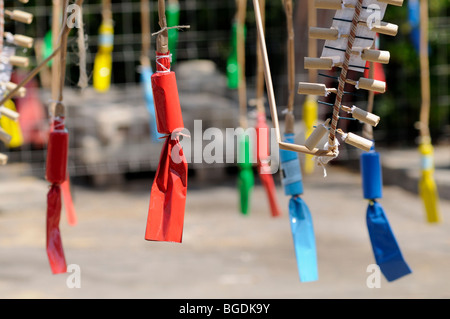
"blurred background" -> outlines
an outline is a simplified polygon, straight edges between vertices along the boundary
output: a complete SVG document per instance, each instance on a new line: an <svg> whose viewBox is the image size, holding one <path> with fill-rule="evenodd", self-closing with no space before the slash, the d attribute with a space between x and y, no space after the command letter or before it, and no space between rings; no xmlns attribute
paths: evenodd
<svg viewBox="0 0 450 319"><path fill-rule="evenodd" d="M71 113L67 126L71 132L71 176L85 176L101 171L105 173L152 170L159 159L155 153L149 158L144 145L148 145L149 128L146 119L144 98L140 82L141 28L140 1L112 1L114 32L113 64L110 90L102 94L92 89L92 76L95 57L98 49L102 7L100 0L83 4L84 29L86 36L86 60L90 86L82 91L77 86L79 74L79 57L76 44L76 33L72 32L69 42L66 83L67 91L65 98ZM215 1L187 0L179 2L179 25L190 25L189 29L180 29L173 69L176 73L180 94L185 97L182 102L186 126L194 119L203 119L203 127L237 127L237 90L228 88L226 80L227 60L231 52L231 26L237 11L235 1ZM390 63L382 66L387 82L387 93L376 95L374 112L383 119L373 132L378 146L402 148L416 146L418 134L415 124L419 118L421 101L418 44L418 26L408 6L407 2L401 7L389 6L384 20L400 25L397 37L380 36L379 47L392 53ZM444 0L430 1L430 49L431 103L430 126L433 143L447 145L450 137L449 84L449 2ZM287 37L285 12L281 1L268 1L266 5L266 36L280 119L288 99L287 82L286 41ZM43 150L47 120L47 106L50 99L48 74L41 72L34 83L41 110L34 120L23 119L21 123L25 138L19 147L0 146L2 152L10 153L10 161L25 161L40 164L45 156ZM36 16L31 26L8 21L6 27L12 32L28 35L36 39L36 46L21 53L31 58L30 71L45 54L45 39L51 29L51 2L35 0L25 4L14 4L18 8L22 7ZM303 57L308 55L307 2L296 0L294 9L296 61L296 81L308 81L308 72L303 67ZM253 99L256 80L256 31L253 7L250 1L247 6L246 69L248 99ZM329 26L332 10L318 10L317 25L324 27ZM302 131L302 108L304 96L295 94L295 114ZM151 0L151 32L159 30L157 22L157 2ZM140 155L118 150L119 146L130 147L134 144L145 149ZM109 159L93 159L102 155L94 149L112 150L114 145L116 152L110 154ZM367 100L366 92L359 92L360 96L352 97L364 107ZM28 70L16 67L13 77L17 82ZM319 112L322 121L331 111L322 105ZM151 66L155 69L154 54L155 45L153 36L151 52ZM348 130L359 131L362 125L352 121ZM324 41L318 40L318 57ZM254 108L249 104L250 117ZM107 114L111 117L106 119L100 114ZM351 158L359 154L346 154ZM21 100L16 107L20 110Z"/></svg>
<svg viewBox="0 0 450 319"><path fill-rule="evenodd" d="M366 203L360 193L359 150L342 144L340 157L331 164L328 181L320 167L305 178L306 198L312 210L327 211L325 198L346 208L341 212L332 211L317 216L317 235L321 261L322 282L299 290L286 212L280 221L269 221L266 202L257 200L264 195L258 180L253 205L255 222L239 220L236 181L238 169L235 164L189 164L190 184L187 211L186 247L151 246L143 240L149 193L160 155L161 143L150 138L151 130L141 79L141 28L140 1L112 1L111 6L114 28L111 85L107 92L98 92L92 87L94 63L99 46L99 29L102 22L102 1L84 1L83 9L88 85L84 90L78 87L80 55L75 30L69 36L64 98L68 111L66 124L70 134L69 171L74 199L80 222L78 229L62 226L69 258L84 261L92 280L83 294L65 289L63 280L50 276L43 246L46 181L44 177L51 94L50 68L43 69L27 87L27 96L13 99L20 116L21 141L10 145L0 144L0 152L9 155L8 165L1 167L3 202L0 207L0 225L4 217L2 247L7 266L0 273L0 293L7 297L139 297L273 297L277 298L316 297L450 297L441 282L449 279L448 268L449 223L433 230L424 224L422 209L417 197L417 181L420 169L417 149L419 132L416 127L419 118L421 102L418 28L407 0L402 7L388 6L384 20L399 25L397 37L380 36L379 49L391 51L390 63L382 66L387 84L387 93L375 95L374 113L381 117L381 123L373 130L378 149L383 151L386 193L385 204L393 210L392 223L417 276L382 292L367 289L365 285L365 265L373 262L364 227L355 222L353 211L365 212ZM176 57L172 67L176 74L185 126L192 132L194 120L203 120L203 127L231 128L239 126L238 91L227 86L227 61L232 49L232 26L236 13L236 2L231 0L180 0L179 24L191 27L179 30ZM448 213L450 194L450 104L449 83L450 61L450 1L432 0L429 4L429 43L431 90L430 131L436 154L437 176L443 214ZM287 73L286 19L282 1L266 1L266 39L281 126L288 98ZM19 49L17 54L31 58L29 68L14 68L12 81L17 83L46 56L46 43L51 27L52 1L31 0L26 4L15 2L10 6L32 13L35 17L31 26L6 20L5 29L13 33L29 35L36 40L33 49ZM307 1L296 0L294 8L296 66L296 83L308 80L308 73L303 66L303 58L308 55L308 32ZM248 101L255 97L256 77L256 27L252 2L248 0L246 22L246 73ZM296 140L303 143L305 127L302 121L304 96L295 94ZM317 25L329 28L334 11L318 10ZM151 32L158 31L157 1L150 1ZM281 206L287 209L287 200L280 188L280 178L278 172L274 177ZM358 121L350 121L345 129L358 133L363 129ZM364 109L367 99L367 92L351 97ZM155 37L151 37L150 64L155 69ZM319 105L319 120L323 121L330 114L327 106ZM149 271L161 271L160 276L139 280L134 274L147 275ZM249 121L256 120L255 106L249 102ZM25 270L26 257L33 259L35 270ZM21 290L18 285L26 280L32 285ZM361 271L347 281L357 265ZM175 265L182 265L182 272L193 276L182 276ZM324 42L319 40L317 44L319 57ZM197 288L180 290L180 283ZM38 224L42 231L26 231ZM48 272L48 277L33 276L39 272ZM100 272L115 262L108 274ZM22 237L18 244L12 244L13 239ZM430 254L428 259L423 257L424 251ZM282 279L274 284L269 279ZM266 105L269 126L271 119ZM165 287L162 293L157 287Z"/></svg>

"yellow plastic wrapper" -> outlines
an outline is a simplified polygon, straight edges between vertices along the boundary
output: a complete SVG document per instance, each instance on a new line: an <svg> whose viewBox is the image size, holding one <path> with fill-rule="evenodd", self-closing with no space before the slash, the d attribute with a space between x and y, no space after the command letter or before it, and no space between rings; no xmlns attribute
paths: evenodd
<svg viewBox="0 0 450 319"><path fill-rule="evenodd" d="M105 92L109 90L111 81L112 65L112 59L113 43L114 31L112 21L110 22L103 22L99 29L99 44L98 51L95 58L94 62L93 79L93 88L100 92Z"/></svg>
<svg viewBox="0 0 450 319"><path fill-rule="evenodd" d="M307 139L314 129L314 127L317 123L318 117L318 104L315 98L311 96L307 96L304 103L303 108L303 120L306 128L305 133L305 140ZM314 163L312 155L306 154L304 164L304 170L305 174L310 174L314 172Z"/></svg>
<svg viewBox="0 0 450 319"><path fill-rule="evenodd" d="M5 116L1 116L0 121L0 126L12 137L7 147L11 148L15 148L19 147L23 145L23 137L21 129L18 121L15 121ZM5 107L11 110L16 111L15 103L10 100L7 100L4 104Z"/></svg>
<svg viewBox="0 0 450 319"><path fill-rule="evenodd" d="M423 201L426 213L428 223L436 223L441 222L441 216L439 208L439 196L436 184L434 178L434 153L433 146L429 143L424 142L419 145L419 151L421 155L421 177L419 181L419 193Z"/></svg>

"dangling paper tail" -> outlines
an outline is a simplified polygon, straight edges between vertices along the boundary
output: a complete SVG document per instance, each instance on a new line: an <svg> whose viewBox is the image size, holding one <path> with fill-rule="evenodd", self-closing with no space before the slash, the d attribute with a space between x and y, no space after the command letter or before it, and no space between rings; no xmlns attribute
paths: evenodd
<svg viewBox="0 0 450 319"><path fill-rule="evenodd" d="M163 54L157 53L157 72L152 75L152 86L155 105L158 132L168 135L162 149L158 168L151 192L145 240L181 242L182 238L187 188L187 163L180 144L178 132L184 127L179 99L175 73L170 70L170 53Z"/></svg>
<svg viewBox="0 0 450 319"><path fill-rule="evenodd" d="M393 281L412 272L403 257L387 218L381 205L375 201L372 201L369 205L367 211L367 225L375 259L387 281Z"/></svg>
<svg viewBox="0 0 450 319"><path fill-rule="evenodd" d="M269 147L270 141L269 128L266 123L265 114L258 114L258 119L256 127L257 135L257 149L258 167L258 171L260 179L268 197L272 216L276 217L281 215L281 211L279 207L276 195L275 183L274 182L270 167L268 163L270 156Z"/></svg>
<svg viewBox="0 0 450 319"><path fill-rule="evenodd" d="M69 176L68 175L66 179L61 185L61 189L64 203L64 207L65 207L68 224L71 226L75 226L77 223L77 218L73 201L71 193L70 180Z"/></svg>
<svg viewBox="0 0 450 319"><path fill-rule="evenodd" d="M421 177L419 181L419 192L423 202L426 213L428 223L436 223L441 222L442 219L439 207L439 196L436 184L433 176L434 170L434 160L433 156L434 151L431 143L421 143L419 147L419 151L421 155Z"/></svg>
<svg viewBox="0 0 450 319"><path fill-rule="evenodd" d="M318 273L316 249L315 236L311 214L308 207L302 199L298 196L296 197L292 197L289 202L289 215L297 262L299 275L302 282L314 281L318 280Z"/></svg>
<svg viewBox="0 0 450 319"><path fill-rule="evenodd" d="M59 185L52 185L47 197L47 242L46 247L48 258L52 272L55 274L63 273L67 272L67 267L62 244L61 235L59 227L61 210L61 193Z"/></svg>
<svg viewBox="0 0 450 319"><path fill-rule="evenodd" d="M393 232L390 226L386 215L382 207L375 199L382 198L382 171L380 157L379 153L374 151L373 149L369 152L363 153L360 158L361 166L361 172L364 198L370 200L366 216L366 221L371 243L376 262L379 266L382 272L388 281L392 281L412 272L404 260Z"/></svg>
<svg viewBox="0 0 450 319"><path fill-rule="evenodd" d="M245 215L249 213L250 203L250 198L254 185L254 175L252 167L251 156L250 140L249 136L245 135L239 140L240 154L239 152L240 158L238 159L239 173L239 177L238 181L240 198L240 207L241 213Z"/></svg>
<svg viewBox="0 0 450 319"><path fill-rule="evenodd" d="M66 265L59 227L61 211L61 193L60 186L65 180L67 176L66 172L67 168L68 140L68 133L64 126L64 118L58 117L54 119L53 130L50 132L47 150L46 169L46 180L52 184L47 199L47 253L51 268L54 274L62 273L66 272Z"/></svg>
<svg viewBox="0 0 450 319"><path fill-rule="evenodd" d="M292 196L289 202L289 214L291 229L296 257L298 270L300 279L303 282L318 280L317 255L316 251L315 238L311 214L307 206L300 196L303 192L303 187L300 163L298 157L298 153L292 151L280 150L280 154L282 182L286 196ZM290 143L294 143L294 134L290 133L284 133L284 141Z"/></svg>
<svg viewBox="0 0 450 319"><path fill-rule="evenodd" d="M157 131L156 117L152 87L151 78L153 74L151 66L141 66L141 72L140 76L144 91L144 95L147 109L149 113L149 125L151 136L152 141L156 143L157 142L161 142L161 137L164 136Z"/></svg>
<svg viewBox="0 0 450 319"><path fill-rule="evenodd" d="M180 144L178 140L167 137L162 151L158 168L151 192L145 240L176 242L181 243L183 231L185 205L187 190L187 164Z"/></svg>

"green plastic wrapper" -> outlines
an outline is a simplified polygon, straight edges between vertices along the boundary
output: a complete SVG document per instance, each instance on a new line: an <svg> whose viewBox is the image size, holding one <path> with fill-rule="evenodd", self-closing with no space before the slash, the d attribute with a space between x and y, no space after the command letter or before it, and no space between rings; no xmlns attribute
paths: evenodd
<svg viewBox="0 0 450 319"><path fill-rule="evenodd" d="M252 167L250 141L249 135L245 135L240 138L239 145L240 151L238 154L239 178L238 182L240 197L240 205L241 213L245 215L249 214L250 204L250 198L254 185L254 173Z"/></svg>
<svg viewBox="0 0 450 319"><path fill-rule="evenodd" d="M180 8L178 3L168 3L166 10L166 15L168 27L178 26L179 24L180 12ZM174 65L177 59L176 51L177 53L178 37L178 33L179 33L178 29L174 28L175 29L169 29L168 32L169 46L169 50L172 55L172 59L171 64Z"/></svg>
<svg viewBox="0 0 450 319"><path fill-rule="evenodd" d="M42 52L43 58L44 60L49 57L52 53L53 52L52 43L52 33L50 29L45 35L44 38L44 42L42 48ZM52 63L52 58L47 64L48 67L51 67Z"/></svg>
<svg viewBox="0 0 450 319"><path fill-rule="evenodd" d="M229 89L237 89L239 86L240 72L240 68L238 63L237 44L237 33L239 24L235 21L232 26L231 37L230 50L230 54L227 60L227 84ZM244 40L246 36L246 27L244 24Z"/></svg>

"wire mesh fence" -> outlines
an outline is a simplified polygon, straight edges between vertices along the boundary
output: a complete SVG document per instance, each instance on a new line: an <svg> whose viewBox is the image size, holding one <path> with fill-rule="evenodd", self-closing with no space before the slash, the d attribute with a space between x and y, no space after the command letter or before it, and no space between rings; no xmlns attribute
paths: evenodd
<svg viewBox="0 0 450 319"><path fill-rule="evenodd" d="M159 156L159 144L151 142L139 72L142 34L140 12L140 1L111 1L114 24L114 37L112 85L108 93L98 93L90 87L83 91L77 88L79 73L79 54L76 42L76 32L72 32L69 38L65 98L69 108L67 124L71 138L69 171L72 176L101 173L154 170ZM179 0L180 12L179 24L191 26L186 30L180 30L177 49L177 60L173 67L175 71L191 61L201 60L211 62L214 66L214 82L211 77L201 80L205 75L193 65L185 70L183 75L177 78L187 125L195 119L202 119L211 125L220 127L237 126L238 111L237 92L227 88L225 77L231 38L230 32L236 11L236 2L231 0ZM398 63L394 60L385 70L388 77L388 92L376 107L383 119L375 133L378 143L388 145L392 142L398 146L413 144L417 132L411 124L418 118L419 101L411 99L405 94L390 94L389 88L410 81L420 82L418 68L414 71L406 70ZM450 119L448 86L449 62L449 18L443 14L431 18L434 63L431 70L434 92L432 99L437 111L432 114L434 136L441 142L447 142L450 138ZM286 35L286 22L282 1L266 1L266 34L268 50L280 114L287 102ZM22 146L13 149L1 144L0 151L9 155L10 161L32 163L35 174L43 176L45 161L45 133L48 128L48 106L50 99L50 90L45 85L45 72L41 72L34 83L37 100L43 114L31 129L43 135L40 143L25 141ZM19 2L6 1L6 5L32 13L35 21L30 25L7 21L5 29L17 34L25 34L34 38L37 44L33 49L25 50L21 49L20 54L30 57L30 70L42 59L42 46L51 28L52 0L30 0L26 5ZM99 41L102 7L101 1L84 1L83 14L86 49L86 67L91 87L93 67ZM302 63L307 51L307 22L304 18L307 1L295 1L296 47L296 80L303 81L308 77ZM252 2L248 1L247 11L246 56L246 74L250 100L254 94L256 67L256 30ZM157 1L150 1L151 32L157 31ZM302 97L298 95L296 99L296 116L299 126L301 122ZM395 46L395 39L383 39L381 43L392 50ZM407 28L400 26L400 37L407 37ZM16 81L27 70L16 70ZM154 67L154 37L150 57ZM17 100L17 110L25 103ZM198 80L198 87L193 87L194 78ZM329 24L325 18L318 23ZM207 88L208 82L217 84ZM95 156L104 158L96 162ZM196 103L203 106L196 109Z"/></svg>

